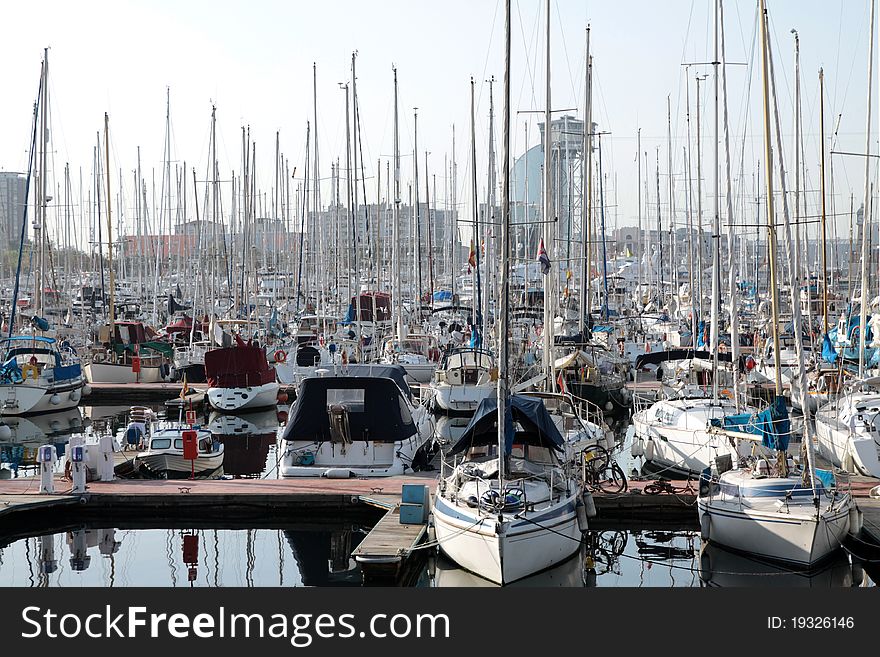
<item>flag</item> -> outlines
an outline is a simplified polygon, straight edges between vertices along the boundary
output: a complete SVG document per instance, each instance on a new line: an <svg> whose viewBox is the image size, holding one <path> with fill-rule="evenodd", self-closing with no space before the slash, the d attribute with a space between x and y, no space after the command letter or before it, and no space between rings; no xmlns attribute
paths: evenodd
<svg viewBox="0 0 880 657"><path fill-rule="evenodd" d="M189 390L186 378L186 374L184 373L183 379L183 383L181 391L180 396L181 399L185 399L189 391Z"/></svg>
<svg viewBox="0 0 880 657"><path fill-rule="evenodd" d="M558 388L561 393L567 394L568 392L564 376L562 371L560 371L559 375L556 382Z"/></svg>
<svg viewBox="0 0 880 657"><path fill-rule="evenodd" d="M476 260L475 262L476 255L473 238L470 242L470 249L468 259L469 272L471 268L476 268Z"/></svg>
<svg viewBox="0 0 880 657"><path fill-rule="evenodd" d="M546 252L543 239L541 239L539 245L537 259L541 266L541 272L545 275L549 273L551 265L549 258Z"/></svg>

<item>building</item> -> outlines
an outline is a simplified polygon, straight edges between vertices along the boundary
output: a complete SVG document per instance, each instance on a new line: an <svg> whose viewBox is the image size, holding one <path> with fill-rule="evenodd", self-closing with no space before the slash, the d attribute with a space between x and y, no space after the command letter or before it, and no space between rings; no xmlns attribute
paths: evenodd
<svg viewBox="0 0 880 657"><path fill-rule="evenodd" d="M26 174L14 172L0 172L0 243L5 248L18 248L21 234L21 229L24 207L27 200L26 195L27 178Z"/></svg>

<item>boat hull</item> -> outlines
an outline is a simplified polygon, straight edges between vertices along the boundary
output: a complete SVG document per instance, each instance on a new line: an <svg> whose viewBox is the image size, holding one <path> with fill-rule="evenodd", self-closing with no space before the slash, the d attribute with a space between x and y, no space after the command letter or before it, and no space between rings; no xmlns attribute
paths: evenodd
<svg viewBox="0 0 880 657"><path fill-rule="evenodd" d="M46 388L43 386L30 385L23 383L21 384L7 384L0 386L0 415L22 415L31 412L39 412L33 409L40 403L45 395Z"/></svg>
<svg viewBox="0 0 880 657"><path fill-rule="evenodd" d="M877 478L880 477L880 449L873 434L853 433L832 419L826 417L821 413L817 413L815 422L817 438L817 445L819 454L830 461L833 465L849 472Z"/></svg>
<svg viewBox="0 0 880 657"><path fill-rule="evenodd" d="M697 503L701 526L709 525L709 541L726 548L772 560L806 566L814 565L829 557L839 548L849 529L849 505L844 505L836 510L821 514L817 519L814 507L809 506L805 509L795 509L790 512L755 509L729 503L715 503L701 498Z"/></svg>
<svg viewBox="0 0 880 657"><path fill-rule="evenodd" d="M237 388L208 388L207 395L210 406L218 411L233 412L242 410L264 408L277 405L279 386L277 382L273 381L262 385Z"/></svg>
<svg viewBox="0 0 880 657"><path fill-rule="evenodd" d="M83 367L87 380L92 383L114 383L118 384L137 383L158 383L164 380L162 367L142 366L139 373L134 372L129 364L97 363L91 363Z"/></svg>
<svg viewBox="0 0 880 657"><path fill-rule="evenodd" d="M484 398L496 392L496 387L494 383L488 383L479 385L449 385L443 384L434 386L434 402L439 409L449 412L456 412L473 413Z"/></svg>
<svg viewBox="0 0 880 657"><path fill-rule="evenodd" d="M544 570L567 559L579 549L581 536L576 517L575 496L569 497L565 503L545 512L530 513L530 519L516 519L512 516L505 516L501 522L495 517L481 519L477 511L455 505L437 495L434 502L433 515L436 538L444 554L466 570L497 584L507 584Z"/></svg>
<svg viewBox="0 0 880 657"><path fill-rule="evenodd" d="M178 478L189 477L193 472L195 476L210 474L215 471L223 465L224 452L199 456L194 462L183 458L182 454L167 453L147 454L138 454L137 459L138 463L156 475L171 478Z"/></svg>

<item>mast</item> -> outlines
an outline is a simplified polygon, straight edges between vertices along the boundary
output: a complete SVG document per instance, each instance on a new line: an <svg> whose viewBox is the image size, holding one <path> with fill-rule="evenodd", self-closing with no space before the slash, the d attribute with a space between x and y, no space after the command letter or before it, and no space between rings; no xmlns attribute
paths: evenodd
<svg viewBox="0 0 880 657"><path fill-rule="evenodd" d="M719 160L719 11L720 0L716 0L714 4L715 13L714 38L714 57L713 61L714 75L714 137L713 142L714 194L712 242L712 295L711 304L710 343L709 347L713 355L713 400L718 401L718 360L720 308L720 215ZM780 362L776 360L777 370Z"/></svg>
<svg viewBox="0 0 880 657"><path fill-rule="evenodd" d="M423 283L422 268L422 244L419 196L418 139L417 112L419 108L413 107L414 119L414 132L413 155L414 178L413 185L413 218L415 230L416 268L417 282L417 286L415 298L416 317L420 317L421 313L421 299Z"/></svg>
<svg viewBox="0 0 880 657"><path fill-rule="evenodd" d="M773 101L776 129L777 149L779 153L778 161L783 209L783 221L787 263L790 270L793 269L793 249L788 198L785 179L784 154L782 146L782 137L777 98L771 45L767 36L766 11L763 6L765 0L761 0L763 35L767 40L765 46L766 58L769 58L769 69L773 91ZM801 336L802 329L798 287L793 274L790 278L790 288L794 331L796 336L795 349L798 361L797 373L799 377L798 383L801 408L806 408L807 380L803 343ZM809 422L805 422L803 441L807 457L807 466L804 478L808 478L812 489L813 499L817 515L819 514L819 504L815 479L815 461L811 427ZM783 450L780 454L779 465L783 477L787 475L787 459ZM766 137L769 141L769 123L766 132ZM777 360L777 372L781 369Z"/></svg>
<svg viewBox="0 0 880 657"><path fill-rule="evenodd" d="M866 342L865 337L867 321L867 301L868 243L871 204L870 169L872 102L872 93L874 46L875 1L871 0L871 14L869 36L868 86L867 103L865 162L865 182L863 220L863 233L861 275L859 359L859 380L863 379L865 375L865 350Z"/></svg>
<svg viewBox="0 0 880 657"><path fill-rule="evenodd" d="M44 301L42 275L44 271L44 244L45 240L44 233L46 222L46 214L47 194L46 189L48 176L46 171L47 153L47 141L48 129L47 124L48 84L48 48L44 48L44 55L42 76L44 85L40 100L40 124L41 128L39 178L37 190L37 208L34 226L34 242L38 250L38 265L35 269L35 306L37 315L42 317L44 309Z"/></svg>
<svg viewBox="0 0 880 657"><path fill-rule="evenodd" d="M393 165L394 169L393 203L392 210L392 240L394 249L392 259L393 293L393 301L394 325L398 341L402 341L404 337L402 310L403 298L400 275L400 205L401 201L400 194L400 163L398 117L398 97L397 68L392 66L393 75L394 97Z"/></svg>
<svg viewBox="0 0 880 657"><path fill-rule="evenodd" d="M483 296L482 321L482 335L485 339L488 335L490 298L493 289L492 282L492 265L491 250L495 208L495 162L494 139L494 75L489 79L489 126L488 179L487 207L485 211L484 232L485 255L484 259L486 292Z"/></svg>
<svg viewBox="0 0 880 657"><path fill-rule="evenodd" d="M511 32L510 26L511 0L505 0L505 67L503 83L504 91L504 108L502 126L502 172L500 280L499 299L500 308L499 321L499 349L497 395L497 405L499 484L499 490L503 490L504 458L506 439L505 431L506 425L506 411L508 391L508 342L507 338L509 297L510 218L509 190L510 178L509 156L510 130L510 78Z"/></svg>
<svg viewBox="0 0 880 657"><path fill-rule="evenodd" d="M728 230L727 236L728 252L728 275L730 336L731 346L731 362L733 366L733 383L734 401L736 408L740 410L740 396L737 377L737 369L739 348L738 333L738 310L736 280L736 270L733 199L731 184L731 168L727 85L726 68L726 51L725 44L723 4L722 0L718 0L720 27L723 95L724 101L723 112L725 151L727 216Z"/></svg>
<svg viewBox="0 0 880 657"><path fill-rule="evenodd" d="M590 255L591 223L591 194L592 130L591 83L590 26L586 27L586 49L585 60L586 64L585 97L584 105L585 109L584 131L582 153L583 160L582 169L582 195L586 197L582 199L581 226L582 245L581 254L581 275L579 301L579 334L584 335L585 323L589 325L590 305L590 270L591 260Z"/></svg>
<svg viewBox="0 0 880 657"><path fill-rule="evenodd" d="M111 345L115 340L115 286L112 245L113 246L110 193L109 141L109 116L105 111L105 162L106 184L106 197L108 241L109 300L110 339ZM115 349L111 349L111 357L115 362Z"/></svg>
<svg viewBox="0 0 880 657"><path fill-rule="evenodd" d="M763 120L764 124L766 199L766 205L768 236L769 290L771 298L772 320L772 332L774 344L775 382L775 396L779 397L783 395L781 376L779 338L778 334L779 310L779 300L776 273L776 242L773 182L773 157L770 130L770 107L769 74L766 11L763 0L759 0L760 4L760 12L762 47Z"/></svg>
<svg viewBox="0 0 880 657"><path fill-rule="evenodd" d="M550 0L546 0L545 5L546 14L545 97L544 127L543 212L542 218L544 243L548 258L553 251L553 236L551 219L552 213L552 201L551 165L552 159L551 109L550 22ZM548 378L547 389L552 392L556 392L556 385L552 352L553 338L553 326L552 297L554 272L549 272L543 276L544 285L543 298L543 362L544 370Z"/></svg>
<svg viewBox="0 0 880 657"><path fill-rule="evenodd" d="M476 304L472 301L473 308L472 313L472 324L474 328L480 323L481 293L479 236L477 188L475 119L474 80L471 76L471 150L472 198L472 235L471 242L475 258L474 275L475 281L474 288Z"/></svg>
<svg viewBox="0 0 880 657"><path fill-rule="evenodd" d="M824 110L824 73L821 67L819 73L820 95L820 185L821 209L821 251L823 298L823 336L828 333L828 287L827 280L828 270L827 266L826 207L825 174L825 133ZM808 300L809 298L809 285L808 287Z"/></svg>

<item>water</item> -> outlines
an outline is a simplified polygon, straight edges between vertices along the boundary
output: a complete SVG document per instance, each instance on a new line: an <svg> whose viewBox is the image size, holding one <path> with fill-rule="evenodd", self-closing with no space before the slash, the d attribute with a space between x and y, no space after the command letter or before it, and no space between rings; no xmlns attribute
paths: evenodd
<svg viewBox="0 0 880 657"><path fill-rule="evenodd" d="M202 587L362 586L360 570L349 555L369 531L369 524L350 523L324 527L293 526L282 529L149 529L81 528L65 532L21 538L0 549L0 587L127 587L131 586ZM579 552L562 564L520 581L512 586L671 587L739 586L754 587L775 586L828 588L853 586L863 576L868 586L876 586L876 572L864 573L843 550L818 571L803 573L764 563L711 546L702 548L698 533L690 530L609 530L588 532ZM463 570L432 550L424 556L419 569L405 585L426 587L495 586L489 582Z"/></svg>
<svg viewBox="0 0 880 657"><path fill-rule="evenodd" d="M282 586L363 586L363 576L349 554L364 538L374 522L367 511L366 520L348 521L322 517L307 525L231 527L179 526L154 529L114 520L114 527L94 525L62 527L45 535L0 537L0 586L22 587L213 586L271 587ZM512 585L519 586L676 587L725 586L785 586L846 587L862 581L873 586L880 578L873 564L862 565L842 550L827 564L815 572L803 573L749 559L712 546L703 547L694 526L671 529L608 529L587 532L577 554L562 564ZM95 436L127 426L129 406L101 406L26 418L7 418L13 436L0 440L0 477L26 477L36 475L35 450L42 444L53 443L62 457L72 435ZM197 418L225 445L224 477L277 478L280 436L287 411L286 407L237 415L201 415ZM404 584L411 586L489 586L493 584L461 569L433 550L424 550ZM437 436L453 444L468 423L468 419L437 417ZM629 455L629 436L622 436L618 460L629 476L641 463ZM163 405L153 405L154 410L165 413ZM177 409L170 409L171 419L177 419Z"/></svg>
<svg viewBox="0 0 880 657"><path fill-rule="evenodd" d="M0 480L39 475L36 459L38 447L45 444L54 444L59 461L54 465L57 472L64 471L64 459L71 437L82 436L88 442L94 442L98 436L108 433L116 435L126 427L129 421L130 406L85 406L60 412L24 417L3 417L3 423L9 427L11 435L5 438L0 437ZM275 478L278 474L278 448L281 430L290 407L280 407L235 415L213 413L197 415L197 422L207 427L215 438L224 444L224 468L214 476L258 478ZM146 404L161 417L177 421L180 411L160 404ZM134 476L120 469L119 476Z"/></svg>

